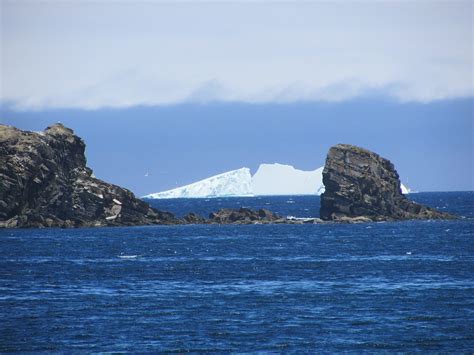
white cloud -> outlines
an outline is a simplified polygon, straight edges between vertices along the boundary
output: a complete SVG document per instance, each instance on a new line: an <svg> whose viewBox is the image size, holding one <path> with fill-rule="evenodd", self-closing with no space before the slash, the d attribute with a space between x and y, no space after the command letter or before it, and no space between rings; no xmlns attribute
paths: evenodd
<svg viewBox="0 0 474 355"><path fill-rule="evenodd" d="M278 2L199 3L154 1L142 2L93 2L59 1L54 2L2 1L1 99L19 109L123 107L137 105L155 105L199 101L288 102L303 100L339 101L369 94L384 94L403 101L428 101L473 96L472 37L473 6L471 1L367 2Z"/></svg>

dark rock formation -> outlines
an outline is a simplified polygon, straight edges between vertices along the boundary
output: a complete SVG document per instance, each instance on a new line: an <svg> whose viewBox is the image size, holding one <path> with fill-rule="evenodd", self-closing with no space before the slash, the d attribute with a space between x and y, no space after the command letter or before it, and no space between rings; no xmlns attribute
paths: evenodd
<svg viewBox="0 0 474 355"><path fill-rule="evenodd" d="M321 197L321 204L320 215L323 220L330 220L349 223L353 222L416 219L451 219L456 217L408 200L401 192L399 176L391 162L370 151L352 145L340 144L331 148L328 153L323 173L323 182L325 186L325 191Z"/></svg>
<svg viewBox="0 0 474 355"><path fill-rule="evenodd" d="M0 227L66 227L171 224L182 223L170 213L154 210L145 202L136 198L130 191L95 178L90 168L86 167L85 143L69 129L60 124L56 124L41 132L28 132L0 124Z"/></svg>
<svg viewBox="0 0 474 355"><path fill-rule="evenodd" d="M252 210L247 208L241 208L237 210L235 209L222 209L216 212L209 215L210 223L229 224L244 224L267 223L274 222L282 219L280 216L270 211L265 209L261 209L257 211Z"/></svg>
<svg viewBox="0 0 474 355"><path fill-rule="evenodd" d="M286 217L282 217L277 214L266 209L253 210L243 207L239 209L234 209L224 208L210 214L208 220L194 213L190 213L183 218L185 223L192 224L317 224L325 222L318 218L306 218Z"/></svg>
<svg viewBox="0 0 474 355"><path fill-rule="evenodd" d="M193 212L191 212L184 217L184 221L189 224L204 224L208 223L208 220L207 220L203 217Z"/></svg>
<svg viewBox="0 0 474 355"><path fill-rule="evenodd" d="M266 209L253 210L242 207L238 209L234 209L224 208L210 214L208 220L194 213L190 213L183 218L184 222L190 224L317 224L325 222L318 218L306 218L286 217L282 217L277 214Z"/></svg>

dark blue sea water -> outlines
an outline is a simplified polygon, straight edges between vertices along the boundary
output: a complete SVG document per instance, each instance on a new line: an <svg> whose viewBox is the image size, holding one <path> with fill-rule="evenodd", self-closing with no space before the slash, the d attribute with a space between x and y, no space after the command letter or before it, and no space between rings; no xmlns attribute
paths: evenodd
<svg viewBox="0 0 474 355"><path fill-rule="evenodd" d="M423 193L410 195L413 199L465 217L457 221L431 221L342 225L246 225L235 226L201 225L87 229L0 230L0 351L120 352L187 351L339 352L344 351L460 351L471 352L474 348L474 192L458 193ZM266 207L285 215L318 216L319 199L315 197L274 197L203 200L171 200L154 202L158 206L182 214L193 210L204 214L222 207Z"/></svg>

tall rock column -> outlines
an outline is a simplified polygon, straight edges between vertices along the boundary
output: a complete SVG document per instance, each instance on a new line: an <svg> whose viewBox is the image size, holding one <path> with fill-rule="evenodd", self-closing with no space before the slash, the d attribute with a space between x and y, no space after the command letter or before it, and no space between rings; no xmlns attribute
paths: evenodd
<svg viewBox="0 0 474 355"><path fill-rule="evenodd" d="M374 221L416 219L451 219L456 217L449 214L441 212L408 200L401 192L399 176L392 163L388 160L381 157L377 154L362 148L346 144L339 144L329 149L323 173L323 182L325 186L325 191L321 196L321 204L320 215L323 220L344 221L350 221L355 218L362 218Z"/></svg>

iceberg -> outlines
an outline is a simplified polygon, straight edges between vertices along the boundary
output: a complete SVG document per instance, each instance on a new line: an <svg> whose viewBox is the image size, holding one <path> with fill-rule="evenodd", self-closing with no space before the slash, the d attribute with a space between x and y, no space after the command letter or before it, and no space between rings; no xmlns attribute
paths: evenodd
<svg viewBox="0 0 474 355"><path fill-rule="evenodd" d="M296 195L321 195L325 190L322 178L323 167L314 170L306 171L297 169L290 165L286 165L277 163L271 164L261 164L254 175L252 176L249 168L244 167L207 178L188 185L165 191L150 194L142 197L153 199L180 198L201 198L224 197L261 196ZM401 189L403 194L410 193L410 189L401 183Z"/></svg>
<svg viewBox="0 0 474 355"><path fill-rule="evenodd" d="M322 176L323 166L315 170L307 171L299 170L290 165L286 165L276 163L272 164L261 164L252 179L252 189L254 195L310 195L314 194L319 195L324 191L324 186L322 180Z"/></svg>
<svg viewBox="0 0 474 355"><path fill-rule="evenodd" d="M323 167L310 171L305 171L296 169L292 166L275 163L273 164L261 164L256 173L252 176L248 167L241 168L207 178L188 185L161 192L150 194L142 197L153 199L178 198L197 198L228 197L264 195L320 195L324 190L324 186L322 183L322 173Z"/></svg>
<svg viewBox="0 0 474 355"><path fill-rule="evenodd" d="M172 198L194 198L213 197L236 196L252 196L252 177L250 173L250 169L245 167L240 169L234 170L210 177L185 186L161 192L150 194L143 197L146 198L157 199Z"/></svg>

